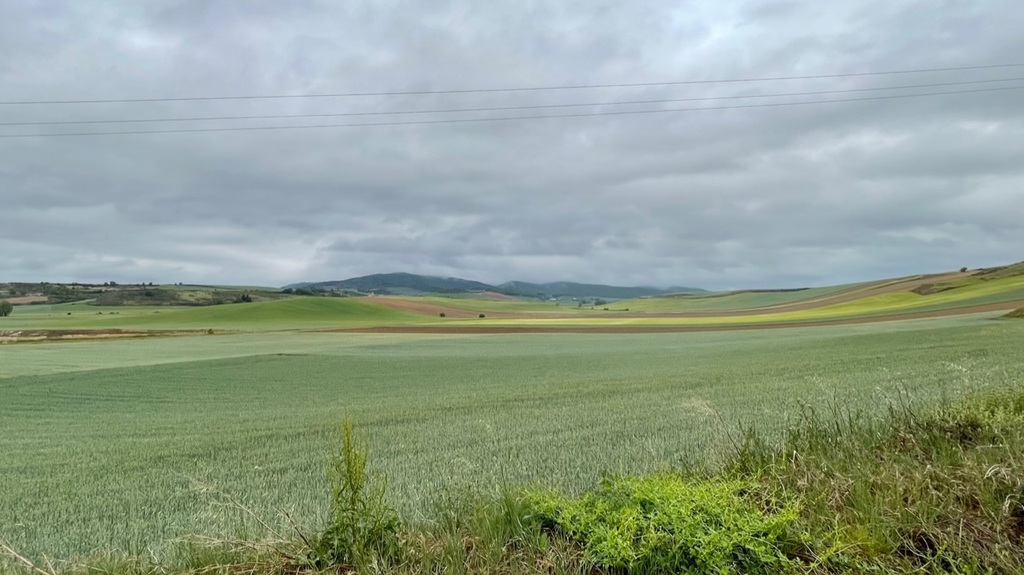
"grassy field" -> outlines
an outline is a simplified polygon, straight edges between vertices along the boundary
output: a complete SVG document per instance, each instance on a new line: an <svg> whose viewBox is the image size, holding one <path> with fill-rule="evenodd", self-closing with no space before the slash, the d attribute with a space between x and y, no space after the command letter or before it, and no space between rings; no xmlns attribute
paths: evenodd
<svg viewBox="0 0 1024 575"><path fill-rule="evenodd" d="M71 557L104 548L159 556L173 539L189 533L259 535L259 528L241 513L219 504L197 482L212 485L238 497L276 523L285 509L307 526L319 523L326 504L325 464L333 429L344 416L352 416L370 438L373 462L389 476L390 499L410 518L424 517L448 496L540 482L575 492L593 486L602 470L642 473L688 461L713 463L739 425L754 425L770 434L780 429L802 402L819 403L833 398L873 412L903 392L923 402L970 388L1019 384L1024 378L1024 360L1019 352L1024 323L990 314L889 323L747 332L620 335L384 335L317 333L240 334L109 341L99 340L5 345L0 352L0 479L0 534L33 556ZM300 299L236 307L254 310L289 303L380 313L360 300ZM267 325L317 325L320 308L309 311L308 323L267 313Z"/></svg>
<svg viewBox="0 0 1024 575"><path fill-rule="evenodd" d="M0 320L0 337L14 330L107 330L260 332L400 326L432 329L468 327L497 328L626 327L635 330L645 328L729 327L841 322L894 318L910 314L955 314L969 307L992 306L1010 311L1024 303L1024 265L1018 264L990 272L920 276L795 291L721 294L624 300L597 307L530 300L495 300L478 297L379 297L347 298L299 296L276 300L206 306L98 306L86 301L68 304L16 306L12 316ZM999 311L991 307L983 311Z"/></svg>
<svg viewBox="0 0 1024 575"><path fill-rule="evenodd" d="M376 305L364 298L297 297L284 300L202 307L156 307L134 306L102 307L83 303L51 305L18 306L10 317L4 319L0 326L3 330L32 329L96 329L141 329L186 330L225 329L243 331L259 331L403 323L423 321L423 316L401 312Z"/></svg>
<svg viewBox="0 0 1024 575"><path fill-rule="evenodd" d="M845 284L841 285L786 291L749 291L718 293L698 293L679 296L657 297L616 301L613 307L628 307L632 310L650 312L669 312L673 313L690 312L713 312L746 310L810 300L830 295L840 291L850 289L861 284Z"/></svg>

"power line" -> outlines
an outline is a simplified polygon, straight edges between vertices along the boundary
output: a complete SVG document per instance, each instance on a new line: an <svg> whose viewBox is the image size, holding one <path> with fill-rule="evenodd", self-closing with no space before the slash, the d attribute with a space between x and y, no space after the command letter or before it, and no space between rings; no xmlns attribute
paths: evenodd
<svg viewBox="0 0 1024 575"><path fill-rule="evenodd" d="M630 115L739 109L784 107L886 100L1016 90L1024 89L1024 86L1005 87L924 93L920 94L907 94L797 102L787 102L692 108L676 108L649 110L600 112L570 114L451 119L341 124L230 127L224 128L190 128L186 129L56 133L44 134L18 134L0 135L0 139L132 135L250 131L290 130L394 126L453 124L515 121L548 119Z"/></svg>
<svg viewBox="0 0 1024 575"><path fill-rule="evenodd" d="M868 72L818 75L702 80L691 80L660 82L626 83L490 88L367 92L307 94L245 95L141 98L49 100L0 101L0 105L56 105L79 104L137 103L200 101L281 99L304 98L409 96L416 95L468 94L485 93L543 91L667 86L732 83L826 79L941 72L1015 68L1022 68L1024 64L995 64L987 65L914 69Z"/></svg>
<svg viewBox="0 0 1024 575"><path fill-rule="evenodd" d="M667 99L535 105L494 107L456 108L425 110L381 111L302 114L184 117L170 118L49 121L27 122L0 122L0 126L12 127L17 126L89 125L145 123L158 123L208 121L224 121L342 117L402 115L510 111L588 107L676 103L702 101L715 101L762 98L791 97L913 89L1024 81L1024 77L921 84L866 88L801 92L683 98L679 99Z"/></svg>

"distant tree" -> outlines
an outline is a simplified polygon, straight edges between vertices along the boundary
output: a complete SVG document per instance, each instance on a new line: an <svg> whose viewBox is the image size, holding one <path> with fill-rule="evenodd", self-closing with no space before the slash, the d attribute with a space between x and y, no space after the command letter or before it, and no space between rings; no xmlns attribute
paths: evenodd
<svg viewBox="0 0 1024 575"><path fill-rule="evenodd" d="M0 300L0 317L4 317L8 316L12 313L13 309L13 304L6 300Z"/></svg>
<svg viewBox="0 0 1024 575"><path fill-rule="evenodd" d="M967 271L969 269L966 267L962 267L961 269L960 267L960 272L963 273Z"/></svg>

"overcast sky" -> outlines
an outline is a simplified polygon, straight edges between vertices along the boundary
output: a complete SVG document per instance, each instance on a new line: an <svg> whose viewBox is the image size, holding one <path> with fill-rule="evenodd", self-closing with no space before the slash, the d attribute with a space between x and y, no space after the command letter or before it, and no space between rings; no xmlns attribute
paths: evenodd
<svg viewBox="0 0 1024 575"><path fill-rule="evenodd" d="M839 103L470 123L72 137L0 138L0 280L183 282L277 285L395 271L458 276L487 282L564 280L618 284L726 288L821 285L1024 260L1024 89ZM0 0L0 102L457 90L809 76L1024 63L1024 4L1018 0L793 2L537 1L108 1ZM0 106L0 123L404 111L604 103L585 107L461 113L127 124L0 126L0 135L357 123L599 113L799 102L1024 86L1024 66L973 70L778 81L689 84L591 89L352 97ZM734 100L710 99L1007 79L1023 80L879 91ZM615 107L611 102L685 99L693 101Z"/></svg>

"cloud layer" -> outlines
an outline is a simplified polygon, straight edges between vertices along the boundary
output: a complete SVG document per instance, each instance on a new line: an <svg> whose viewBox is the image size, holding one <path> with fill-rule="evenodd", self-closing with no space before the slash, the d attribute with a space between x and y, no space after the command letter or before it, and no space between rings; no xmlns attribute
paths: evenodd
<svg viewBox="0 0 1024 575"><path fill-rule="evenodd" d="M0 280L205 282L272 285L394 271L460 276L490 282L555 280L717 288L815 285L1024 260L1024 89L837 103L514 121L317 129L75 137L0 138ZM1024 6L1011 0L980 3L907 1L826 3L772 2L450 2L222 2L164 0L149 2L16 2L0 22L0 101L414 91L826 75L1013 63L1024 47L1019 28ZM216 116L343 113L695 99L691 102L449 114L133 124L0 126L1 135L436 120L785 103L1024 86L1024 81L740 100L709 98L877 88L1024 77L1022 67L808 80L545 91L362 97L55 105L0 105L0 123Z"/></svg>

